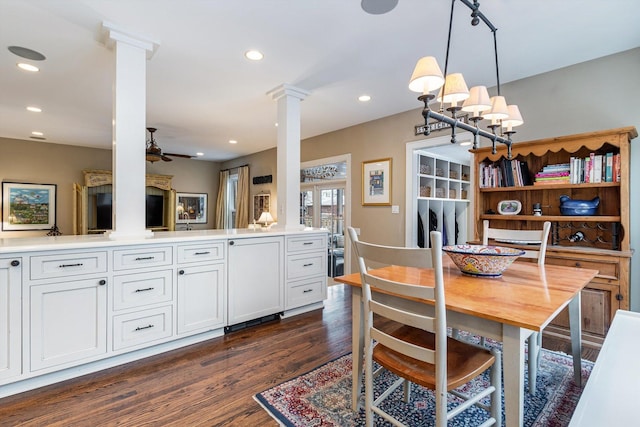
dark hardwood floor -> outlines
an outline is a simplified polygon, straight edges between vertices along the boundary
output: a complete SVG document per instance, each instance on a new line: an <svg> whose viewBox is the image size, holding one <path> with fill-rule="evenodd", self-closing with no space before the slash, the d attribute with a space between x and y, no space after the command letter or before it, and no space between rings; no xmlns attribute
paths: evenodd
<svg viewBox="0 0 640 427"><path fill-rule="evenodd" d="M165 426L169 425L192 426L277 426L276 422L253 400L253 395L345 354L351 350L351 293L348 285L329 286L329 295L324 309L242 330L195 345L21 394L0 399L0 426ZM564 341L544 339L544 346L567 352ZM585 356L593 361L598 353L587 349Z"/></svg>

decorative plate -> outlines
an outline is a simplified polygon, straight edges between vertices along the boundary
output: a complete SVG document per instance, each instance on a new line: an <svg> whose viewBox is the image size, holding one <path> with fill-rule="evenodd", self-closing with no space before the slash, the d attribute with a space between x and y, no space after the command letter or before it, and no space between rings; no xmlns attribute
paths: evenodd
<svg viewBox="0 0 640 427"><path fill-rule="evenodd" d="M522 206L520 201L516 200L503 200L498 203L497 209L500 214L505 215L514 215L518 214L521 210Z"/></svg>

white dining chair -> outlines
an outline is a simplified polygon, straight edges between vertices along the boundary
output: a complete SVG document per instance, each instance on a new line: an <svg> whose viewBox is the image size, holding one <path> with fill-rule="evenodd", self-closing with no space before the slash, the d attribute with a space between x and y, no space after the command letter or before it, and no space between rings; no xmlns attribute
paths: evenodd
<svg viewBox="0 0 640 427"><path fill-rule="evenodd" d="M528 246L524 249L526 253L520 258L528 258L537 260L538 265L542 265L545 261L548 238L550 232L551 224L549 221L545 221L541 230L516 230L491 228L488 220L483 220L483 244L488 246L490 238L498 243L503 242L512 242L516 243L531 242L532 246ZM540 349L542 345L542 331L531 334L528 338L528 357L527 361L529 385L529 390L531 394L535 394L537 375L540 359Z"/></svg>
<svg viewBox="0 0 640 427"><path fill-rule="evenodd" d="M448 421L473 405L481 407L489 412L489 418L484 425L501 425L501 353L447 337L446 311L442 264L442 235L438 232L431 232L431 249L393 247L377 245L359 241L354 229L349 227L349 233L361 275L364 311L365 341L365 392L366 426L372 427L375 414L398 426L405 426L381 408L381 402L392 398L390 394L404 383L404 401L409 402L411 382L435 391L435 427L445 427ZM434 269L434 287L392 281L370 274L370 263L408 266ZM402 308L402 298L416 298L435 301L435 314L408 312ZM472 395L466 395L454 390L490 369L490 384ZM383 368L399 376L390 387L374 399L374 382ZM449 392L463 399L462 403L447 411L447 396ZM374 322L374 315L379 322L381 318L391 320L395 328L391 330ZM381 367L376 371L372 370L374 360ZM480 402L488 396L490 400L490 406ZM403 297L388 299L388 293Z"/></svg>

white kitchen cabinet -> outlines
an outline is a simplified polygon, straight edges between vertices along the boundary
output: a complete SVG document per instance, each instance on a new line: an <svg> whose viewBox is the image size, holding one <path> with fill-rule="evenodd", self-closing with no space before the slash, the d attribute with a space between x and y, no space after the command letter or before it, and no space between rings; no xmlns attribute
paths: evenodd
<svg viewBox="0 0 640 427"><path fill-rule="evenodd" d="M228 326L257 319L266 316L284 312L284 237L278 236L276 237L268 237L229 239L228 247Z"/></svg>
<svg viewBox="0 0 640 427"><path fill-rule="evenodd" d="M177 291L177 331L179 335L206 331L225 327L225 268L224 263L203 265L191 265L178 268Z"/></svg>
<svg viewBox="0 0 640 427"><path fill-rule="evenodd" d="M157 308L137 311L113 317L113 349L116 351L128 348L136 348L167 339L172 335L173 314L172 306L166 306Z"/></svg>
<svg viewBox="0 0 640 427"><path fill-rule="evenodd" d="M21 364L21 288L22 258L16 257L0 259L0 384L6 379L18 376L22 373Z"/></svg>
<svg viewBox="0 0 640 427"><path fill-rule="evenodd" d="M54 283L32 284L29 288L30 327L29 331L30 345L30 370L35 371L56 366L92 360L107 353L107 277L95 277L82 280Z"/></svg>
<svg viewBox="0 0 640 427"><path fill-rule="evenodd" d="M326 297L327 291L326 277L327 267L327 235L318 234L310 236L287 236L286 284L285 288L286 300L285 309L290 310L313 304L321 304Z"/></svg>

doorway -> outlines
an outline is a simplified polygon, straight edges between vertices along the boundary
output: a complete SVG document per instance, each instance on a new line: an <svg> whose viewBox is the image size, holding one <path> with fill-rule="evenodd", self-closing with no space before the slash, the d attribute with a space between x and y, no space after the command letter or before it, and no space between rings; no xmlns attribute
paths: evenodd
<svg viewBox="0 0 640 427"><path fill-rule="evenodd" d="M350 223L350 195L348 189L350 185L349 173L350 165L350 155L341 156L302 163L301 168L300 202L301 212L300 219L301 223L308 227L325 228L328 232L327 263L327 276L331 278L350 273L349 263L350 259L346 235L346 228ZM330 279L329 284L334 283Z"/></svg>

